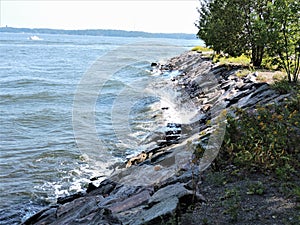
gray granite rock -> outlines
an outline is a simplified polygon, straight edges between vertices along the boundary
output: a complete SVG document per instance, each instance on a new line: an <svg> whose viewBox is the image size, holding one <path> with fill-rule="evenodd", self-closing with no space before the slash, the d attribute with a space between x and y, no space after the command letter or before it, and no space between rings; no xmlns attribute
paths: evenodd
<svg viewBox="0 0 300 225"><path fill-rule="evenodd" d="M129 224L132 225L154 224L162 224L162 221L167 218L175 215L179 202L178 198L174 197L173 198L169 198L159 202L148 209L140 211L137 215Z"/></svg>

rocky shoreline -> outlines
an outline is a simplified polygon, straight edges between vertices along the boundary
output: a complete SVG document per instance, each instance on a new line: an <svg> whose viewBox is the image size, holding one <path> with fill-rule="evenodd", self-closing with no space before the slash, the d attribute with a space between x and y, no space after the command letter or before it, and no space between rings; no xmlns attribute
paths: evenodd
<svg viewBox="0 0 300 225"><path fill-rule="evenodd" d="M255 73L250 73L243 77L239 77L235 74L242 68L237 65L221 66L212 62L199 53L195 52L187 52L179 56L172 58L162 65L158 63L152 65L154 70L162 75L176 71L167 82L169 86L181 93L182 104L191 104L198 109L198 113L190 123L167 123L164 136L158 138L155 146L128 160L127 164L117 166L113 175L105 180L97 187L90 183L86 193L79 193L58 199L56 204L51 205L26 220L23 224L128 224L132 225L149 224L165 224L170 221L174 224L192 224L193 219L184 216L191 206L197 204L206 204L211 200L206 197L211 197L203 187L204 170L208 167L215 157L222 142L222 133L226 124L225 119L227 113L234 114L233 107L248 109L252 108L259 104L264 104L283 101L288 95L281 95L270 88L269 84L257 81ZM194 150L200 146L215 150L211 152L206 150L201 159L197 159L194 154ZM203 223L205 218L199 218L203 221L197 224ZM169 110L166 106L161 110ZM220 135L215 135L217 131Z"/></svg>

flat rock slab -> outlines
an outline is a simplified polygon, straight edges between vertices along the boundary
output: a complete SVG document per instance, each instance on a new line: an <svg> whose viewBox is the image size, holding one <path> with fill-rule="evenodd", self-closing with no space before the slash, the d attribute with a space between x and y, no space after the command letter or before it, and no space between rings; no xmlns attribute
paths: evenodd
<svg viewBox="0 0 300 225"><path fill-rule="evenodd" d="M116 213L128 210L136 207L144 203L146 203L148 202L150 198L150 194L149 190L145 190L141 192L140 193L130 197L120 202L117 202L108 207L114 213Z"/></svg>
<svg viewBox="0 0 300 225"><path fill-rule="evenodd" d="M165 199L177 197L178 199L186 195L192 195L193 193L185 188L183 184L181 183L175 183L177 184L170 185L163 188L154 193L152 197L150 198L149 203L150 204L155 204L156 202L160 202L165 200Z"/></svg>
<svg viewBox="0 0 300 225"><path fill-rule="evenodd" d="M154 224L161 224L162 220L167 217L174 215L177 209L179 202L178 198L174 197L166 199L165 200L154 205L149 209L141 211L137 214L135 219L132 221L127 224L133 225Z"/></svg>

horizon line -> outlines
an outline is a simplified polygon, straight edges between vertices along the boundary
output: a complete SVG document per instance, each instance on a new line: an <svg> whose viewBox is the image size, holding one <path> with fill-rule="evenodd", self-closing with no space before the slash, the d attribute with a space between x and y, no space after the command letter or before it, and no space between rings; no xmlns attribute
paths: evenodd
<svg viewBox="0 0 300 225"><path fill-rule="evenodd" d="M26 29L33 30L37 29L42 30L50 30L67 31L98 31L102 30L109 31L119 31L132 32L150 34L178 34L193 35L197 35L194 33L174 32L169 33L159 32L152 32L136 30L115 29L111 28L91 28L75 29L71 29L55 28L51 28L41 27L37 28L21 27L14 27L6 25L4 26L0 26L0 29L6 28L19 29Z"/></svg>

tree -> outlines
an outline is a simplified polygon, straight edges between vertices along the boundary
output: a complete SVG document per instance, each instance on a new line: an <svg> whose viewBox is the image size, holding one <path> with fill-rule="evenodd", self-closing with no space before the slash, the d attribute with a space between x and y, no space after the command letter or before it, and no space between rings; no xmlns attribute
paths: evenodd
<svg viewBox="0 0 300 225"><path fill-rule="evenodd" d="M271 14L270 20L268 21L270 25L269 35L270 35L272 41L269 42L268 51L268 55L279 58L283 67L287 74L289 82L297 82L299 77L300 67L300 16L300 5L299 1L289 0L277 0L272 4L268 4Z"/></svg>
<svg viewBox="0 0 300 225"><path fill-rule="evenodd" d="M234 56L238 56L244 53L251 53L251 61L255 67L260 67L267 49L268 54L274 56L278 55L288 75L290 81L298 79L299 71L299 6L299 2L292 0L202 0L198 10L200 17L196 25L199 30L197 34L206 44L207 46L211 47L218 52L222 51Z"/></svg>
<svg viewBox="0 0 300 225"><path fill-rule="evenodd" d="M268 39L267 36L267 26L264 19L268 17L268 12L264 10L267 5L267 0L203 0L199 9L198 10L200 17L197 26L199 28L198 37L202 39L207 45L218 51L223 51L232 56L238 56L244 53L251 51L251 57L253 65L259 67L261 64L264 51Z"/></svg>
<svg viewBox="0 0 300 225"><path fill-rule="evenodd" d="M265 48L269 40L268 31L268 25L266 22L270 15L269 11L267 10L268 0L251 0L249 1L244 1L240 2L241 6L244 10L245 24L245 33L248 45L250 46L251 56L251 61L255 67L260 67L262 62L263 56L265 52Z"/></svg>
<svg viewBox="0 0 300 225"><path fill-rule="evenodd" d="M205 0L201 2L201 6L198 10L200 17L197 26L199 30L197 34L206 44L206 45L211 47L218 52L223 51L233 56L241 55L244 49L245 45L241 35L243 27L243 22L240 13L236 4L238 1L232 2L228 0L220 1L221 0L213 1L209 0Z"/></svg>

